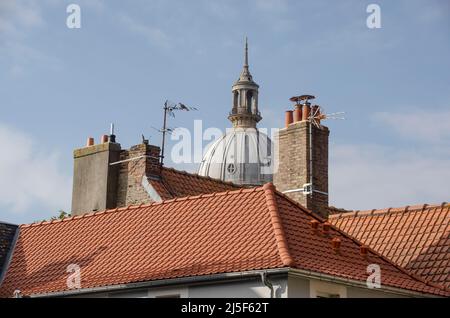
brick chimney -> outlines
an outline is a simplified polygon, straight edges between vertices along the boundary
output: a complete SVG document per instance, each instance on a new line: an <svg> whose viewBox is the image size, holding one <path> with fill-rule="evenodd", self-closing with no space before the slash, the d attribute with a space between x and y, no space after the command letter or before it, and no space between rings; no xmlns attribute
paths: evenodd
<svg viewBox="0 0 450 318"><path fill-rule="evenodd" d="M159 196L149 183L149 179L159 179L161 175L160 154L160 147L150 145L146 142L122 151L120 144L115 142L115 136L101 136L101 143L96 145L93 138L89 138L86 147L74 150L74 171L72 205L72 215L80 215L86 213L130 205L154 202L160 200Z"/></svg>
<svg viewBox="0 0 450 318"><path fill-rule="evenodd" d="M276 143L279 158L278 169L274 175L274 184L278 190L282 192L308 209L324 217L328 217L328 149L329 129L320 123L319 108L310 104L309 100L313 99L315 96L306 95L294 97L290 100L296 102L294 114L292 121L288 119L284 128L280 129ZM312 124L310 118L310 114L315 114L318 119L315 120L316 124Z"/></svg>
<svg viewBox="0 0 450 318"><path fill-rule="evenodd" d="M144 143L132 147L128 150L122 151L120 157L118 185L117 202L118 207L144 203L149 203L160 200L158 195L148 182L148 179L160 179L161 175L160 152L160 147Z"/></svg>

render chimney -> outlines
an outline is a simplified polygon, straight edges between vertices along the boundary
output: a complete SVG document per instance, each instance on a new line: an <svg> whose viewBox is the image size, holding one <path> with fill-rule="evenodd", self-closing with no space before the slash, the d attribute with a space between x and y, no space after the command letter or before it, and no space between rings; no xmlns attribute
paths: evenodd
<svg viewBox="0 0 450 318"><path fill-rule="evenodd" d="M77 215L116 207L118 167L109 165L119 159L121 148L120 144L116 143L112 143L102 138L102 143L94 145L94 139L89 137L87 147L74 150L74 167L73 184L72 207L72 215Z"/></svg>
<svg viewBox="0 0 450 318"><path fill-rule="evenodd" d="M280 130L275 141L275 147L277 147L278 159L278 169L274 175L274 184L279 191L282 192L308 209L326 218L328 217L328 149L329 129L319 123L317 125L311 124L309 119L311 111L310 99L314 99L314 96L307 95L290 98L295 104L295 109L302 108L301 121L295 122L295 115L294 118L294 123Z"/></svg>

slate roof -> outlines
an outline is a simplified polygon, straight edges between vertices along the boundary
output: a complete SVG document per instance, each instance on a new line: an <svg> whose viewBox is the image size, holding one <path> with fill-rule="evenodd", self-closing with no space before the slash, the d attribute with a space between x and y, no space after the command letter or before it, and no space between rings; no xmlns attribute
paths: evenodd
<svg viewBox="0 0 450 318"><path fill-rule="evenodd" d="M1 283L5 271L8 264L9 256L13 247L14 241L18 227L18 226L5 223L0 223L0 283Z"/></svg>

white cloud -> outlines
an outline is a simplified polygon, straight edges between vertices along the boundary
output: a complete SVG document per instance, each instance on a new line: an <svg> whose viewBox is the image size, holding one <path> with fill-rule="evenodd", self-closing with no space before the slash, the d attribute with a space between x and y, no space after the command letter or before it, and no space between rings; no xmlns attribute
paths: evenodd
<svg viewBox="0 0 450 318"><path fill-rule="evenodd" d="M348 209L358 209L362 210L389 207L397 207L409 205L429 203L439 203L450 200L450 190L449 183L450 177L449 156L440 156L436 154L374 145L340 145L330 148L330 197L332 205Z"/></svg>
<svg viewBox="0 0 450 318"><path fill-rule="evenodd" d="M0 3L0 34L3 38L21 36L25 30L36 27L42 26L44 23L39 7L35 1L2 0Z"/></svg>
<svg viewBox="0 0 450 318"><path fill-rule="evenodd" d="M450 145L450 111L436 111L430 108L428 111L413 110L394 113L384 112L375 114L375 120L384 124L398 133L402 136L412 140L425 141L431 143L439 143L446 142Z"/></svg>
<svg viewBox="0 0 450 318"><path fill-rule="evenodd" d="M0 157L0 205L3 211L9 214L13 213L22 215L36 206L48 208L47 213L55 212L61 209L69 209L71 194L71 178L59 171L59 156L57 152L47 150L38 148L32 137L22 132L7 126L0 124L0 143L2 146L2 154Z"/></svg>

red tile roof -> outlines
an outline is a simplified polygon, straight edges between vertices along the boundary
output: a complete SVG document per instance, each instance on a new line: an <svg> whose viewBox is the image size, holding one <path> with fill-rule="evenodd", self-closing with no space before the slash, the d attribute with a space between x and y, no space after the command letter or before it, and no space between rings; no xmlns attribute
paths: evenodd
<svg viewBox="0 0 450 318"><path fill-rule="evenodd" d="M199 176L199 175L164 167L161 173L161 177L160 179L149 177L149 182L158 193L162 200L166 200L191 196L199 195L207 193L211 193L222 192L230 190L234 190L242 188L230 182L225 182L207 177Z"/></svg>
<svg viewBox="0 0 450 318"><path fill-rule="evenodd" d="M66 291L67 265L78 264L81 268L82 288L88 288L163 279L253 270L290 267L365 282L367 278L366 268L370 264L380 264L383 286L396 287L422 293L450 296L450 293L421 281L372 251L365 257L359 254L359 243L332 226L327 235L321 232L322 220L278 192L270 184L263 187L172 200L143 206L112 210L67 219L22 226L19 240L4 283L0 288L0 296L11 296L14 290L19 289L25 295L62 291ZM342 241L340 249L337 253L331 246L332 238L338 238ZM319 221L319 230L312 230L311 220Z"/></svg>
<svg viewBox="0 0 450 318"><path fill-rule="evenodd" d="M392 209L366 211L362 212L342 213L330 216L330 222L349 234L414 274L419 275L430 281L450 288L450 204L443 204L439 206L420 206Z"/></svg>

